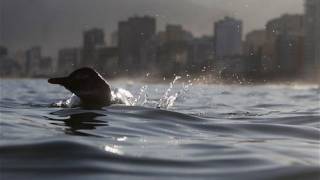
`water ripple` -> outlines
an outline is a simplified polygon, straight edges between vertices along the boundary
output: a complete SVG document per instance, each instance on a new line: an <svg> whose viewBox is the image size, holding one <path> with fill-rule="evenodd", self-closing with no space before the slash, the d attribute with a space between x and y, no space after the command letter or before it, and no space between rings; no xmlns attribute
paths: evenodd
<svg viewBox="0 0 320 180"><path fill-rule="evenodd" d="M190 86L182 99L177 96L184 86L177 84L170 86L170 93L166 93L169 85L149 84L147 89L144 83L131 85L117 84L128 88L132 92L136 92L144 107L119 105L97 109L71 108L53 108L49 106L52 102L56 102L70 95L60 87L52 87L42 80L5 80L0 85L6 97L0 97L0 179L81 179L94 179L98 180L113 179L212 179L225 180L242 179L246 180L261 179L297 180L304 179L320 179L320 154L320 121L319 88L312 86L290 86L280 85L252 86L200 85ZM155 108L161 100L172 95L177 99L172 107L166 110ZM39 90L34 87L44 87Z"/></svg>

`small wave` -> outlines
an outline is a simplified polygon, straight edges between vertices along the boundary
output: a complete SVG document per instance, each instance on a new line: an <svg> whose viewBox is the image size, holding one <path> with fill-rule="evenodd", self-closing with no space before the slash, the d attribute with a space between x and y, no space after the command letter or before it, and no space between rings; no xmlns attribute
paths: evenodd
<svg viewBox="0 0 320 180"><path fill-rule="evenodd" d="M319 144L320 131L318 102L314 100L317 96L318 90L312 89L296 89L286 86L279 86L276 90L268 86L256 86L196 85L184 92L184 85L176 83L167 94L170 85L138 84L124 85L119 83L119 87L124 87L133 94L132 101L135 106L117 105L93 109L80 107L68 108L57 107L51 108L42 105L64 98L69 93L56 87L47 86L45 81L27 81L23 83L13 82L4 88L8 96L0 98L0 123L1 127L0 152L1 179L84 179L138 179L213 179L224 180L243 179L247 180L256 179L319 179ZM161 98L165 101L180 92L173 105L168 109L166 105L161 108L156 108ZM45 89L38 90L33 87L39 82ZM34 94L24 93L30 88L38 93ZM227 95L221 95L223 91L232 92Z"/></svg>
<svg viewBox="0 0 320 180"><path fill-rule="evenodd" d="M253 156L244 156L234 157L230 156L212 157L208 159L196 160L177 160L135 157L122 155L99 148L80 142L59 140L34 142L15 144L0 146L0 156L1 162L6 165L1 167L1 177L5 179L68 179L72 178L81 179L126 179L130 177L130 179L161 179L165 178L184 179L211 179L213 176L216 179L297 179L317 179L320 174L316 166L305 167L294 165L290 167L281 166L277 166L261 161ZM209 146L204 148L219 149L225 147Z"/></svg>

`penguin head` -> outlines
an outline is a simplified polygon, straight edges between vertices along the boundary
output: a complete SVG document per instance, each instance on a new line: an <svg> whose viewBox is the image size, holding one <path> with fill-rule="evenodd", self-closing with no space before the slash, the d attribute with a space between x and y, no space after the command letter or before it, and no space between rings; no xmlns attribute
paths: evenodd
<svg viewBox="0 0 320 180"><path fill-rule="evenodd" d="M97 72L91 68L85 67L72 72L69 76L65 77L55 78L49 79L48 82L52 84L57 84L63 86L70 91L79 97L81 101L84 106L107 106L111 104L111 90L109 85L103 77Z"/></svg>

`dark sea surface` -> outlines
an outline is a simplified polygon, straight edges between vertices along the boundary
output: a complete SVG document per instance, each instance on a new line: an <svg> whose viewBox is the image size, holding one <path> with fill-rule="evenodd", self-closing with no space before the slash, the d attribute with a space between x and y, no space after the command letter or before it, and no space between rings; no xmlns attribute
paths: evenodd
<svg viewBox="0 0 320 180"><path fill-rule="evenodd" d="M121 87L130 91L136 99L136 106L115 105L98 109L67 108L51 107L50 104L66 98L71 94L61 87L47 84L46 80L0 80L0 135L0 180L38 180L49 179L100 180L113 179L118 180L137 179L201 179L234 180L268 179L291 180L320 180L320 89L318 85L263 85L259 86L221 85L194 85L187 88L178 83L168 90L169 84L147 84L132 82L111 82L116 87ZM160 101L173 95L177 95L172 106L164 105L162 109L156 108Z"/></svg>

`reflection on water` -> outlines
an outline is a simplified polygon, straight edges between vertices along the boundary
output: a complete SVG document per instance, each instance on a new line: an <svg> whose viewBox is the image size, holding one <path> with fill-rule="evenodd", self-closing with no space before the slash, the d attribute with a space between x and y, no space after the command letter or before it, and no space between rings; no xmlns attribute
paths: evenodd
<svg viewBox="0 0 320 180"><path fill-rule="evenodd" d="M168 89L168 85L149 84L147 89L144 84L131 85L111 83L137 93L135 97L141 97L144 107L119 105L97 109L69 108L49 108L49 104L69 96L68 92L58 87L48 86L44 80L3 80L0 85L2 90L0 107L1 119L0 161L1 179L102 179L232 179L279 179L283 180L319 179L320 149L320 111L319 98L320 88L316 86L267 85L263 86L209 85L194 85L183 97L178 96L170 111L154 108ZM170 96L179 93L184 86L180 83L170 89ZM44 87L38 90L34 87Z"/></svg>
<svg viewBox="0 0 320 180"><path fill-rule="evenodd" d="M58 116L63 118L65 117L66 119L60 119L49 118L49 120L58 121L56 122L52 122L53 125L67 127L65 130L66 134L75 135L89 136L91 135L83 132L78 131L81 130L93 130L100 126L108 126L108 122L100 120L97 120L97 116L98 117L108 116L106 115L93 112L86 112L82 113L80 109L79 112L74 114L63 113L65 112L63 111L59 111L51 113L53 115L58 115ZM60 122L64 122L63 124Z"/></svg>

